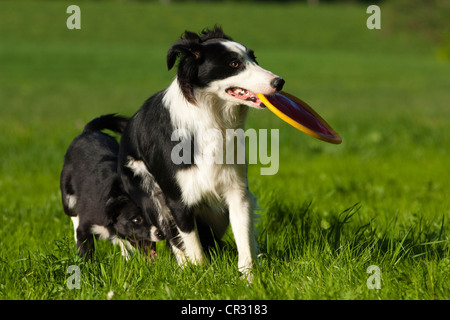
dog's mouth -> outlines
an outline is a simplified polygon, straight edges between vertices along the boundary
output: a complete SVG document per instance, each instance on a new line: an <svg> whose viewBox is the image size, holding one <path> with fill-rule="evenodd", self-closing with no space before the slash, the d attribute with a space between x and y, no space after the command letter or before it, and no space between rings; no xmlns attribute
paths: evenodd
<svg viewBox="0 0 450 320"><path fill-rule="evenodd" d="M133 243L133 244L144 256L149 258L151 260L155 259L158 256L156 252L156 246L155 242L150 241L146 240L141 240Z"/></svg>
<svg viewBox="0 0 450 320"><path fill-rule="evenodd" d="M239 100L245 101L249 103L252 107L259 108L265 108L265 106L255 93L252 92L246 89L241 88L237 87L231 87L233 88L228 88L226 91L227 94Z"/></svg>

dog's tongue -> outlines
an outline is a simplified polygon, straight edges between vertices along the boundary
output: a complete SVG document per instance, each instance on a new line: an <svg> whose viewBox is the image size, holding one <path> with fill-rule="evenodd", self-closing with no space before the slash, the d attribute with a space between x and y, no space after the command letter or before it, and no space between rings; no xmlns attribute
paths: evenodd
<svg viewBox="0 0 450 320"><path fill-rule="evenodd" d="M284 92L273 95L265 95L259 94L257 95L266 107L286 122L305 133L311 136L324 141L335 144L340 144L342 141L341 137L329 126L327 122L323 119L305 102L296 97Z"/></svg>

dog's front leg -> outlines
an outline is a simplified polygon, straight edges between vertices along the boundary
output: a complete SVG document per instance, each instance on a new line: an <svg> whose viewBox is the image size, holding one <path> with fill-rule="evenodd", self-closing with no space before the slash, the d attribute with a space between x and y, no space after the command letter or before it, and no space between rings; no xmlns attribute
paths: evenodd
<svg viewBox="0 0 450 320"><path fill-rule="evenodd" d="M179 229L180 237L183 243L184 250L183 251L184 254L189 261L194 264L203 264L205 259L204 260L203 250L201 244L196 226L195 226L194 230L188 232L184 232ZM179 265L184 266L186 258L181 257L177 257L177 262L178 260Z"/></svg>
<svg viewBox="0 0 450 320"><path fill-rule="evenodd" d="M252 280L252 275L251 270L256 257L256 242L254 233L253 216L253 196L248 190L232 189L226 193L225 198L229 208L230 222L238 251L238 269L243 275L243 277L250 281Z"/></svg>

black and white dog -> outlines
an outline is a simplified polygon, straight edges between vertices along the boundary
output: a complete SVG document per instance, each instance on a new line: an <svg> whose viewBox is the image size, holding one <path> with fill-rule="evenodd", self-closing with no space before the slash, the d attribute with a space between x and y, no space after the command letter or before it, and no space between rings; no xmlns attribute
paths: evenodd
<svg viewBox="0 0 450 320"><path fill-rule="evenodd" d="M60 179L60 185L64 212L72 218L77 246L80 255L91 257L94 244L94 236L100 239L108 239L115 244L119 244L123 255L128 258L128 252L133 246L140 247L146 252L151 246L151 253L154 253L154 241L162 241L163 237L158 228L153 225L143 212L130 198L123 190L121 181L117 172L119 145L114 138L99 131L105 129L121 133L127 124L128 119L113 115L105 115L93 120L86 125L82 134L75 138L67 150ZM147 209L151 211L153 207L149 205Z"/></svg>
<svg viewBox="0 0 450 320"><path fill-rule="evenodd" d="M152 220L163 232L169 241L180 265L184 265L188 261L202 264L204 257L200 238L211 229L217 239L222 238L230 222L238 250L238 269L245 275L249 275L256 256L256 245L253 222L254 198L247 185L247 164L199 161L203 154L212 150L226 149L229 145L233 148L235 137L226 137L225 130L244 128L248 107L265 108L256 94L272 95L283 88L284 80L259 66L255 59L254 52L224 34L221 28L216 27L212 30L204 29L200 35L186 31L180 40L171 47L167 55L167 64L169 71L179 57L177 76L168 88L150 97L131 119L122 136L120 146L119 171L127 193L149 214L151 209L144 205L151 191L151 182L154 177L164 193L168 210L160 213ZM176 164L172 158L174 148L181 139L193 144L193 150L190 161ZM219 132L224 139L210 139L201 136L208 132ZM179 141L172 141L175 130L179 137ZM203 137L192 143L194 137Z"/></svg>

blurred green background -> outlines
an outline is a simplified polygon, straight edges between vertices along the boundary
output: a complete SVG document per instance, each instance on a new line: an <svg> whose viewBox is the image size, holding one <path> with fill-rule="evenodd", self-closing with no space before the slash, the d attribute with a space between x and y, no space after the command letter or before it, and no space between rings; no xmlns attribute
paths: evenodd
<svg viewBox="0 0 450 320"><path fill-rule="evenodd" d="M259 176L259 165L249 165L249 182L263 209L260 230L271 230L272 244L265 238L259 240L263 251L280 244L285 225L273 222L287 215L292 223L302 223L294 213L304 203L310 203L318 223L314 232L327 231L335 216L359 202L360 208L349 226L349 237L362 225L369 224L378 231L373 233L373 242L389 233L392 241L398 240L408 262L403 271L410 277L417 265L412 256L426 252L439 252L437 256L423 258L439 265L448 265L448 246L450 137L449 1L284 1L280 2L234 1L189 2L109 1L0 1L0 260L4 276L17 269L16 263L36 252L51 248L56 241L72 235L70 221L62 212L59 190L59 175L67 147L87 121L102 114L116 112L130 117L150 95L168 86L176 73L166 68L165 57L168 49L185 30L198 31L218 23L235 40L253 49L261 66L283 77L286 81L285 90L308 102L344 138L341 145L330 145L312 138L287 125L268 111L250 110L246 128L280 129L280 171L274 176ZM448 298L448 289L429 286L449 273L447 268L439 267L433 280L423 280L412 296L418 298ZM392 291L380 291L379 297L400 298L406 296L406 282L398 281L398 274L392 268ZM366 28L367 6L375 3L381 7L381 31ZM81 7L81 30L68 30L66 9L72 3ZM17 288L5 279L0 296L19 297L29 289ZM406 233L414 250L406 251L404 237ZM388 232L394 218L398 219L392 234ZM380 248L373 255L387 254ZM334 298L343 297L337 289Z"/></svg>

